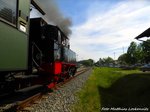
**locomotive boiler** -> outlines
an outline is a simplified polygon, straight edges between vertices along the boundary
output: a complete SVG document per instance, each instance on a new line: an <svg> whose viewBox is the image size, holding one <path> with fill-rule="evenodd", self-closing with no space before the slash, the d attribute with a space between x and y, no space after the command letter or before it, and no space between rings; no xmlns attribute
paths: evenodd
<svg viewBox="0 0 150 112"><path fill-rule="evenodd" d="M43 86L50 88L52 88L56 83L74 75L77 69L76 64L76 54L70 48L69 39L62 31L58 26L51 25L46 22L42 17L30 19L30 6L31 4L43 14L45 12L39 7L35 1L31 0L30 4L30 0L1 0L0 3L0 96L11 92L24 90L27 88L37 88Z"/></svg>

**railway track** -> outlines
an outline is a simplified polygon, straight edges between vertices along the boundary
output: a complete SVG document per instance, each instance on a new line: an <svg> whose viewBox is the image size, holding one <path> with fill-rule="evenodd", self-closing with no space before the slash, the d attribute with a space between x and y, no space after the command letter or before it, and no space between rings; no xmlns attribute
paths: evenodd
<svg viewBox="0 0 150 112"><path fill-rule="evenodd" d="M0 112L15 112L24 111L28 111L24 108L30 107L32 104L37 103L39 102L37 101L43 98L44 98L45 93L41 92L39 92L31 96L26 98L23 100L16 101L14 102L9 104L5 104L5 106L1 107ZM57 84L53 89L52 87L52 91L54 91L60 88L65 84L74 78L83 73L87 71L89 69L85 68L84 69L77 71L78 72L74 75L76 76L71 77L68 79L64 80L64 82L61 82ZM48 95L53 94L51 91ZM48 91L45 92L48 93Z"/></svg>

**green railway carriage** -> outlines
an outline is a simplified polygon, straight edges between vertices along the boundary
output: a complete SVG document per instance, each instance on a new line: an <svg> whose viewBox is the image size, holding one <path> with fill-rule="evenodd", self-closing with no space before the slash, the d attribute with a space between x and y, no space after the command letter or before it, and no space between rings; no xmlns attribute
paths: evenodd
<svg viewBox="0 0 150 112"><path fill-rule="evenodd" d="M29 26L30 0L0 0L0 72L9 71L15 71L22 70L26 70L28 66L28 49L29 31Z"/></svg>

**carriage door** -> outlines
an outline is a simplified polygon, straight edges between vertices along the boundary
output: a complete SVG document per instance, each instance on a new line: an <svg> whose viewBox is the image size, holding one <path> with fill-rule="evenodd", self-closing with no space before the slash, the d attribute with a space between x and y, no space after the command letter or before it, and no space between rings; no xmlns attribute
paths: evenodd
<svg viewBox="0 0 150 112"><path fill-rule="evenodd" d="M28 34L29 30L29 22L30 8L30 0L19 0L19 4L18 2L19 6L18 15L18 29L23 32Z"/></svg>

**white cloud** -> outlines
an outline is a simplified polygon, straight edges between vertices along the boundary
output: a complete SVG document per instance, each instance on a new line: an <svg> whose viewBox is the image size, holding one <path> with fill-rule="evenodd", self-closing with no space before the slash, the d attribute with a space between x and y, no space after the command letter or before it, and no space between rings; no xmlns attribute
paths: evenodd
<svg viewBox="0 0 150 112"><path fill-rule="evenodd" d="M104 57L110 56L114 59L114 52L116 52L116 59L123 51L123 47L127 48L129 45L131 41L135 41L134 38L149 27L150 27L150 13L149 15L150 10L150 6L148 6L149 2L145 1L139 1L141 2L133 1L124 1L122 2L116 3L113 7L105 12L103 12L99 13L101 9L99 8L94 8L98 6L99 5L94 6L94 2L93 4L90 8L87 15L83 15L88 17L87 18L87 22L86 20L83 24L76 26L75 25L72 29L73 33L71 36L71 48L76 51L79 56L79 59L84 59L91 58L95 60L97 60Z"/></svg>

